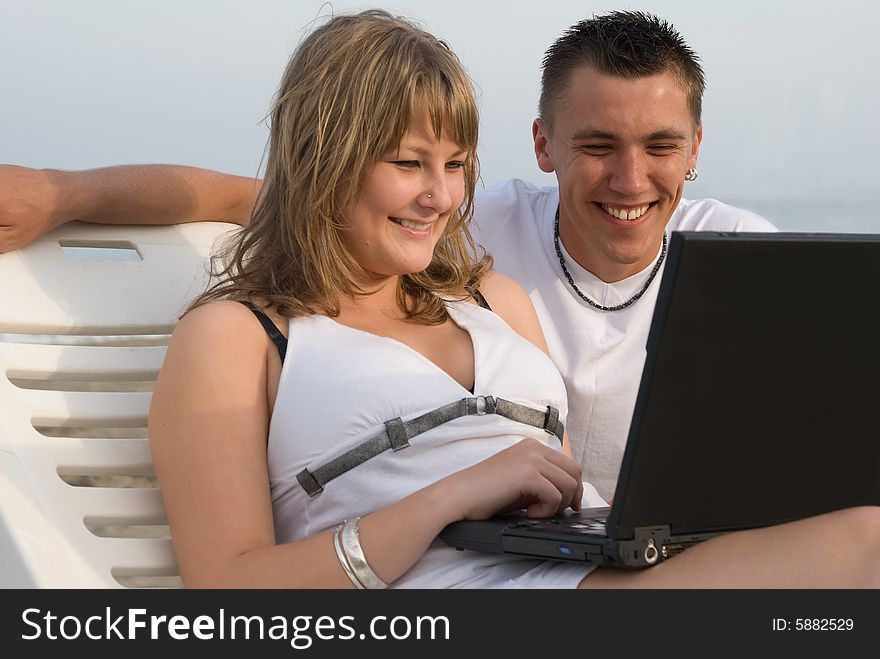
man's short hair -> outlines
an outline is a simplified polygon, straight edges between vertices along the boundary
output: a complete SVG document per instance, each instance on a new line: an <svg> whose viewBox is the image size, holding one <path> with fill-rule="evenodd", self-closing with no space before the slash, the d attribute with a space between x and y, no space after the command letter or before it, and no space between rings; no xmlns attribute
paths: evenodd
<svg viewBox="0 0 880 659"><path fill-rule="evenodd" d="M540 116L547 126L551 127L558 102L566 90L574 70L585 65L593 66L600 74L629 79L648 77L670 71L677 76L686 94L693 125L698 126L701 122L702 97L705 86L704 74L697 55L671 24L651 14L637 11L615 11L601 15L595 15L572 26L550 46L543 59L542 89L539 108Z"/></svg>

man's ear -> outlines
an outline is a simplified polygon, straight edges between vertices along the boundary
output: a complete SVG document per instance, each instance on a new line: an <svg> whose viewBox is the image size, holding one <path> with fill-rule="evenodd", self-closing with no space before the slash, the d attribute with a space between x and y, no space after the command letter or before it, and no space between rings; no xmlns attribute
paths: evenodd
<svg viewBox="0 0 880 659"><path fill-rule="evenodd" d="M550 173L554 172L555 170L549 148L550 144L550 140L548 132L542 119L538 118L533 121L532 129L535 155L539 167L543 172Z"/></svg>
<svg viewBox="0 0 880 659"><path fill-rule="evenodd" d="M688 164L688 168L696 169L698 156L703 134L702 124L700 124L694 132L692 151L689 158Z"/></svg>

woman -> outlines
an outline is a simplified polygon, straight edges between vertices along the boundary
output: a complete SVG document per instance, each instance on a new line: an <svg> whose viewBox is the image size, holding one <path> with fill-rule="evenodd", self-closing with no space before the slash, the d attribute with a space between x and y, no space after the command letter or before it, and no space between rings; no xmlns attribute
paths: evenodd
<svg viewBox="0 0 880 659"><path fill-rule="evenodd" d="M535 517L580 507L583 492L579 469L559 444L567 404L561 378L550 361L530 299L516 283L490 271L491 259L477 254L467 228L477 172L477 113L470 82L457 59L442 42L412 25L378 10L333 18L303 41L286 70L274 109L266 179L253 218L230 247L219 283L198 299L176 328L155 391L149 419L151 444L183 580L186 586L302 587L528 587L716 585L872 585L878 580L870 558L880 541L877 509L854 509L784 526L712 540L652 569L637 573L591 570L586 566L457 552L434 539L445 524L524 507ZM830 550L811 550L788 559L810 534L861 533L864 545L832 547L845 566L821 573Z"/></svg>
<svg viewBox="0 0 880 659"><path fill-rule="evenodd" d="M196 302L174 333L153 399L149 432L182 573L186 585L351 586L334 549L334 530L343 520L372 512L357 525L370 564L383 581L414 585L490 585L524 574L523 562L477 557L463 563L455 550L436 544L418 570L410 570L446 523L467 517L486 517L506 507L534 504L535 514L551 514L581 500L580 472L542 430L494 414L451 421L411 439L409 448L376 456L339 476L311 498L295 478L305 467L314 471L341 453L383 432L386 420L407 419L476 394L493 395L544 410L550 405L565 413L562 381L543 352L542 334L527 295L510 280L489 272L490 258L478 258L466 227L477 174L476 145L478 117L470 83L455 56L437 39L380 11L334 18L303 41L284 74L273 116L267 179L254 218L235 244L221 282ZM256 303L289 340L284 361L250 308L226 298ZM576 585L587 570L559 565L552 569L565 585ZM476 307L466 290L479 287L499 315ZM522 386L517 369L531 363L530 386ZM468 561L488 566L473 575Z"/></svg>

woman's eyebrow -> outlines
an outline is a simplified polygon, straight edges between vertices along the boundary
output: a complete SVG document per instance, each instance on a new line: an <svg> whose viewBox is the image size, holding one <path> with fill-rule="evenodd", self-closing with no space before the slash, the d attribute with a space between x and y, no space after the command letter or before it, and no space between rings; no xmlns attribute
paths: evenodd
<svg viewBox="0 0 880 659"><path fill-rule="evenodd" d="M398 149L391 151L398 153L402 151L406 151L412 153L422 156L431 155L433 149L412 145L401 145ZM464 157L468 152L468 149L462 148L450 155L453 158Z"/></svg>

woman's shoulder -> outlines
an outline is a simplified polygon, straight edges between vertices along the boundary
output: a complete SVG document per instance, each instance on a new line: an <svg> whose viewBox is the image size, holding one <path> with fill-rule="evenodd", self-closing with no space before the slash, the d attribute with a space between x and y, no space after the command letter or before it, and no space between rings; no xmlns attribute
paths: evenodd
<svg viewBox="0 0 880 659"><path fill-rule="evenodd" d="M175 413L182 406L192 409L211 408L221 403L224 408L234 409L237 402L244 400L257 400L266 393L268 343L260 325L246 306L235 302L225 300L204 303L186 312L171 335L151 405L151 416Z"/></svg>
<svg viewBox="0 0 880 659"><path fill-rule="evenodd" d="M480 281L479 291L485 299L492 311L500 317L516 332L546 352L546 342L533 304L527 292L517 281L510 277L496 271L489 271Z"/></svg>
<svg viewBox="0 0 880 659"><path fill-rule="evenodd" d="M531 303L527 293L521 285L514 279L492 269L480 279L479 291L486 299L493 310L503 317L507 313L519 307L527 300Z"/></svg>
<svg viewBox="0 0 880 659"><path fill-rule="evenodd" d="M179 334L199 333L224 334L244 329L251 324L255 314L244 304L234 300L225 299L206 302L186 311L175 328L174 333Z"/></svg>
<svg viewBox="0 0 880 659"><path fill-rule="evenodd" d="M214 300L202 304L187 311L179 321L172 334L168 348L168 356L174 356L175 360L193 364L208 360L233 366L237 364L265 362L265 354L270 344L266 330L253 310L240 302L232 300ZM278 315L270 311L267 314L273 324L286 336L287 324L279 321Z"/></svg>
<svg viewBox="0 0 880 659"><path fill-rule="evenodd" d="M285 336L287 332L287 321L273 309L264 307L258 303L227 299L206 302L186 312L175 329L175 333L184 333L209 334L220 337L227 335L246 340L254 337L260 338L264 332L260 330L259 316L264 314Z"/></svg>

